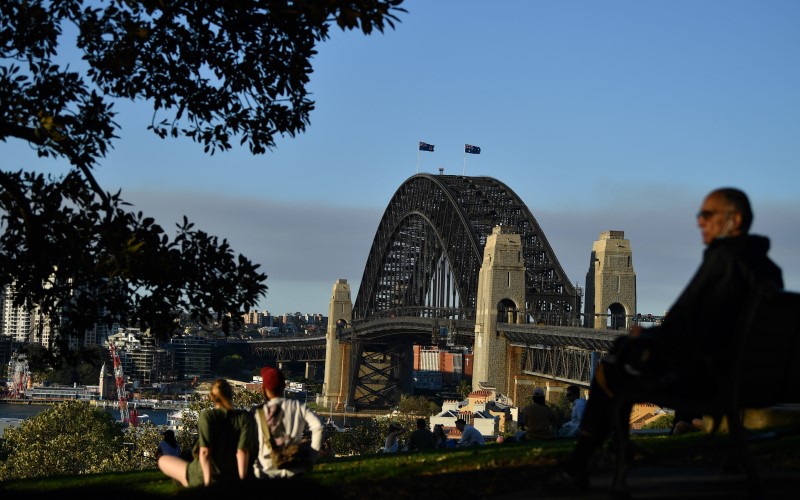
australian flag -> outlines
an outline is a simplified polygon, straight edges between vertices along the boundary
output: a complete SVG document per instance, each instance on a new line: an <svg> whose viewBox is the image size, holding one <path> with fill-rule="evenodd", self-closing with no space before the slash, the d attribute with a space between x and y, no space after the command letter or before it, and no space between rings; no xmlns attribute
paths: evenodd
<svg viewBox="0 0 800 500"><path fill-rule="evenodd" d="M419 142L419 150L422 151L426 151L433 152L434 150L434 145L425 143L426 142Z"/></svg>
<svg viewBox="0 0 800 500"><path fill-rule="evenodd" d="M465 153L474 154L480 154L481 150L480 147L467 144L465 144Z"/></svg>

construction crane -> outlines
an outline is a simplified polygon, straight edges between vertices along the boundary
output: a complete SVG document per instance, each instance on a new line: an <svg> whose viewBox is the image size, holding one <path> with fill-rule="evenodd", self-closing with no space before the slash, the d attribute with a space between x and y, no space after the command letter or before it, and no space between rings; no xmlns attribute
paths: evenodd
<svg viewBox="0 0 800 500"><path fill-rule="evenodd" d="M113 342L110 340L108 341L110 353L113 361L114 371L114 376L120 414L120 422L123 424L131 424L131 419L128 405L127 394L125 388L125 381L122 364L116 348Z"/></svg>

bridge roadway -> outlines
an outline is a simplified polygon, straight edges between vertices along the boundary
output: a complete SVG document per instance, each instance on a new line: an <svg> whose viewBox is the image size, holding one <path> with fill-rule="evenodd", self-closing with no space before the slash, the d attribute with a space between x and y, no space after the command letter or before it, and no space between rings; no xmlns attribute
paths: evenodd
<svg viewBox="0 0 800 500"><path fill-rule="evenodd" d="M252 340L245 341L250 348L250 354L253 359L259 361L275 361L279 362L294 361L325 361L326 341L326 334L310 336L302 336Z"/></svg>
<svg viewBox="0 0 800 500"><path fill-rule="evenodd" d="M510 350L515 350L520 353L516 371L518 373L585 387L589 386L596 365L601 355L608 352L614 339L622 333L614 330L598 330L585 328L527 324L522 325L510 324L497 324L497 330L503 333L509 344Z"/></svg>
<svg viewBox="0 0 800 500"><path fill-rule="evenodd" d="M503 332L511 344L518 347L547 346L552 347L581 349L586 351L607 352L615 338L619 336L622 332L615 330L599 330L581 327L570 327L546 325L497 323L497 330Z"/></svg>
<svg viewBox="0 0 800 500"><path fill-rule="evenodd" d="M498 331L503 332L511 344L518 347L546 346L553 347L570 347L591 351L606 352L613 341L622 332L611 330L598 330L581 327L569 327L548 325L499 323ZM436 328L446 328L448 333L455 332L470 339L474 337L474 320L454 320L438 318L396 317L394 318L382 318L361 323L356 328L350 327L341 330L341 341L371 341L391 337L405 333L412 337L424 339L423 334L430 336ZM326 341L326 334L319 335L273 338L247 341L254 353L259 353L257 357L267 357L271 359L300 361L313 360L323 360Z"/></svg>
<svg viewBox="0 0 800 500"><path fill-rule="evenodd" d="M588 385L598 355L607 352L620 331L546 325L498 323L497 330L505 336L510 346L522 352L517 370L521 374L526 374L583 385ZM341 342L434 345L442 328L446 328L447 345L471 346L474 339L474 320L409 317L377 318L339 330ZM252 358L260 362L271 361L325 362L326 339L324 335L289 337L247 341Z"/></svg>

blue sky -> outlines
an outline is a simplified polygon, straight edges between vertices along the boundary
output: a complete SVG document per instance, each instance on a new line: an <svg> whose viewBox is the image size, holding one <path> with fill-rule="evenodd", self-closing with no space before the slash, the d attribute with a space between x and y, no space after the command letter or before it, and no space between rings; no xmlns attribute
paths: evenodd
<svg viewBox="0 0 800 500"><path fill-rule="evenodd" d="M208 156L190 139L160 140L145 131L152 113L143 103L117 105L121 138L96 172L99 182L169 228L185 214L202 229L229 240L234 248L262 266L270 290L259 308L278 315L286 312L327 313L332 286L338 278L347 279L356 294L378 222L397 187L418 171L493 176L512 188L531 209L571 282L584 286L592 245L602 230L623 230L631 243L638 288L638 312L660 314L669 307L699 265L703 247L694 216L706 193L720 186L736 186L749 193L756 215L752 231L772 238L771 256L783 269L787 289L800 290L800 3L795 0L547 1L407 0L397 29L371 35L333 30L331 39L320 45L309 87L317 104L306 133L280 139L276 151L254 157L245 149ZM24 144L2 143L4 169L32 168L62 171L51 161L36 159ZM481 154L464 157L464 143L481 147ZM418 152L419 140L435 145L435 152Z"/></svg>

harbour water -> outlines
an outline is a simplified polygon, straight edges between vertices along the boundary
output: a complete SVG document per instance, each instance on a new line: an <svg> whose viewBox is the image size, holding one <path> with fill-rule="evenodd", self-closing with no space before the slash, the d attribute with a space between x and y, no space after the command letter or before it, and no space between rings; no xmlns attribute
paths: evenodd
<svg viewBox="0 0 800 500"><path fill-rule="evenodd" d="M0 435L5 428L11 425L16 425L21 421L33 417L50 408L50 405L18 404L4 403L0 403ZM140 419L151 422L155 425L167 425L167 416L176 410L166 410L140 409ZM120 420L119 410L115 408L109 407L104 410L109 412L115 419ZM145 414L147 417L143 418Z"/></svg>
<svg viewBox="0 0 800 500"><path fill-rule="evenodd" d="M33 417L51 407L50 405L28 404L20 404L0 402L0 437L5 428L12 425L18 425L20 421ZM330 420L339 427L357 427L366 423L373 417L378 415L332 413L323 411L317 414L324 422ZM148 421L156 425L167 425L168 416L178 410L139 409L140 417L147 415L142 421ZM117 421L120 417L119 410L111 406L103 409L110 413Z"/></svg>

